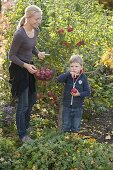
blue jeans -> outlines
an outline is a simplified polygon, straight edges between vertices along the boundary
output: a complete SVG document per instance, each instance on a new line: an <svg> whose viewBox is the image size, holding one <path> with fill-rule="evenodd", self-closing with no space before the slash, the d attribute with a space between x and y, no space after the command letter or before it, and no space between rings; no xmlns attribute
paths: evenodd
<svg viewBox="0 0 113 170"><path fill-rule="evenodd" d="M78 108L74 109L70 107L68 108L69 107L64 107L63 105L62 118L62 130L65 132L78 132L80 129L80 125L82 117L83 111L83 109L82 108Z"/></svg>
<svg viewBox="0 0 113 170"><path fill-rule="evenodd" d="M27 136L27 132L26 130L28 129L30 120L30 115L32 108L32 107L36 100L36 92L32 93L30 93L29 88L26 88L21 94L18 98L17 106L16 115L16 124L18 133L20 138L23 138L26 134Z"/></svg>

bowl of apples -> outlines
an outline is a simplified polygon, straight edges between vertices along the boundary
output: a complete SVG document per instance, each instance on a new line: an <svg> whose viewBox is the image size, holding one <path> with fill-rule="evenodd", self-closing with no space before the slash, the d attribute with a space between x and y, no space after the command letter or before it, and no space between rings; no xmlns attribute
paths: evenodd
<svg viewBox="0 0 113 170"><path fill-rule="evenodd" d="M51 69L47 68L41 68L37 69L37 70L34 74L35 78L38 80L47 81L51 80L53 78L54 74L55 71Z"/></svg>

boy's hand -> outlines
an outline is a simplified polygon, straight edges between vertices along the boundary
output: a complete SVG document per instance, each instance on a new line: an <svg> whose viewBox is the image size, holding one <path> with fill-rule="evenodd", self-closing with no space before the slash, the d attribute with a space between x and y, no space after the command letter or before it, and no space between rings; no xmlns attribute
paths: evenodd
<svg viewBox="0 0 113 170"><path fill-rule="evenodd" d="M77 91L76 93L71 92L71 95L74 96L80 96L80 94L78 90Z"/></svg>
<svg viewBox="0 0 113 170"><path fill-rule="evenodd" d="M71 73L72 78L76 78L76 73L72 71L70 71L70 75Z"/></svg>

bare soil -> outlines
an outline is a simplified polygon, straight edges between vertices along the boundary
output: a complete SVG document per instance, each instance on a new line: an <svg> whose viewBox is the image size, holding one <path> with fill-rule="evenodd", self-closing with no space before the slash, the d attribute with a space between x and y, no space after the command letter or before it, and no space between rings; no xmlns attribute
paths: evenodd
<svg viewBox="0 0 113 170"><path fill-rule="evenodd" d="M83 119L81 125L81 133L85 135L88 135L95 138L98 142L105 143L113 144L113 113L112 111L109 113L104 113L92 115L91 114L91 118L89 120Z"/></svg>

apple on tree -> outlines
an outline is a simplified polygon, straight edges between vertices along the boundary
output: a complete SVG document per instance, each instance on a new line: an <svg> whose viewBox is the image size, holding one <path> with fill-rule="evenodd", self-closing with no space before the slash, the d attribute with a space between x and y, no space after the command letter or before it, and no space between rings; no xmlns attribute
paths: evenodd
<svg viewBox="0 0 113 170"><path fill-rule="evenodd" d="M85 44L85 42L86 41L82 40L78 42L77 41L76 46L86 45Z"/></svg>
<svg viewBox="0 0 113 170"><path fill-rule="evenodd" d="M64 28L60 28L58 31L59 34L63 34L65 32Z"/></svg>
<svg viewBox="0 0 113 170"><path fill-rule="evenodd" d="M71 26L69 26L67 30L68 32L72 32L73 31L73 27Z"/></svg>

